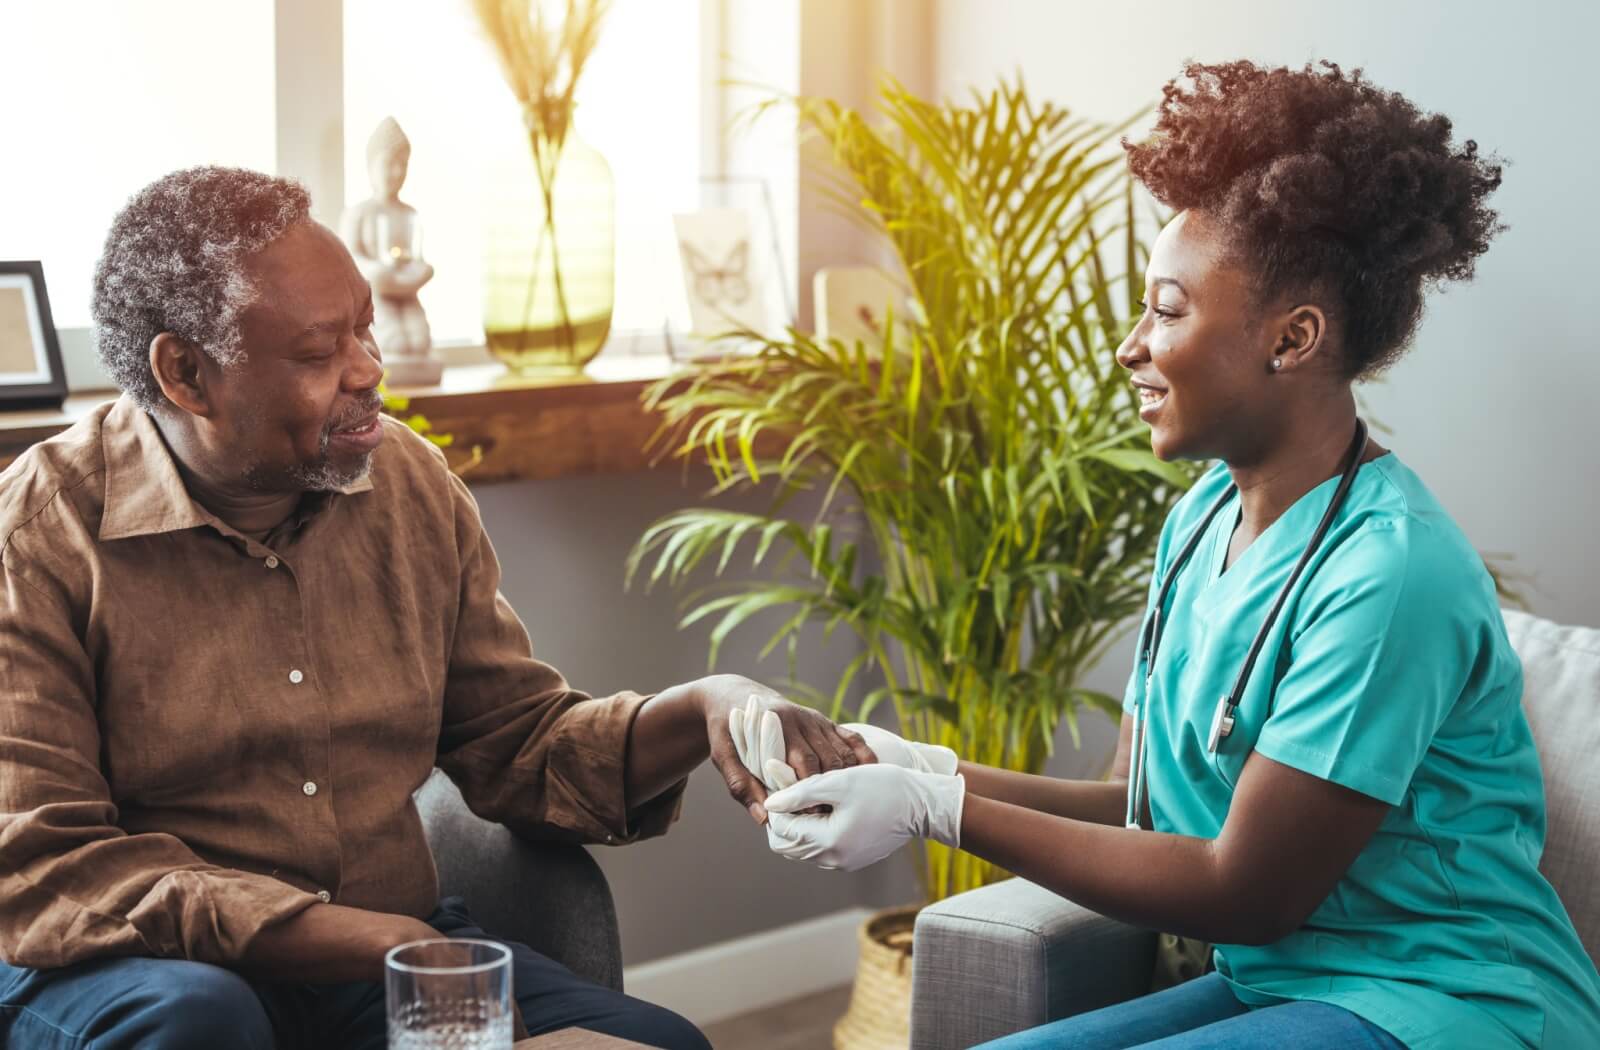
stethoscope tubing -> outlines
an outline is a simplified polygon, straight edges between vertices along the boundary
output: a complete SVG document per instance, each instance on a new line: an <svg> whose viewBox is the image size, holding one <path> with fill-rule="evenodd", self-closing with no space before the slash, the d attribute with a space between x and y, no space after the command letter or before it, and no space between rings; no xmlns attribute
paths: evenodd
<svg viewBox="0 0 1600 1050"><path fill-rule="evenodd" d="M1199 526L1193 530L1166 573L1140 635L1139 657L1145 671L1145 688L1135 702L1130 727L1130 750L1132 757L1124 822L1128 828L1141 828L1143 812L1149 795L1146 774L1149 728L1146 705L1165 620L1163 610L1177 577L1219 512L1232 500L1237 490L1231 483L1207 512ZM1367 425L1358 416L1354 435L1335 492L1301 555L1258 630L1229 694L1219 700L1215 725L1207 747L1214 753L1231 726L1232 712L1238 707L1260 652L1293 588L1315 553L1345 501L1362 461L1368 434Z"/></svg>

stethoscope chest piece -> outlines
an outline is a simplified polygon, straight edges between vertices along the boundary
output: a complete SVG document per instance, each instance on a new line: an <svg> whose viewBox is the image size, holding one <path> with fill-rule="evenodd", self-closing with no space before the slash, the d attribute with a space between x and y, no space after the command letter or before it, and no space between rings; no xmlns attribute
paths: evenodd
<svg viewBox="0 0 1600 1050"><path fill-rule="evenodd" d="M1207 750L1214 755L1218 750L1221 740L1231 734L1235 720L1234 715L1235 707L1225 695L1218 702L1211 724L1208 736Z"/></svg>

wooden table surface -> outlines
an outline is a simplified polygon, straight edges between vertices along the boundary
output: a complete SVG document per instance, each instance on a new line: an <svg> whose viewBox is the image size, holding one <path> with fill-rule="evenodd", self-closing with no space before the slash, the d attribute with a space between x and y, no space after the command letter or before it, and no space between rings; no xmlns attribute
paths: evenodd
<svg viewBox="0 0 1600 1050"><path fill-rule="evenodd" d="M570 1028L541 1036L517 1041L513 1050L626 1050L645 1047L633 1041L576 1028Z"/></svg>

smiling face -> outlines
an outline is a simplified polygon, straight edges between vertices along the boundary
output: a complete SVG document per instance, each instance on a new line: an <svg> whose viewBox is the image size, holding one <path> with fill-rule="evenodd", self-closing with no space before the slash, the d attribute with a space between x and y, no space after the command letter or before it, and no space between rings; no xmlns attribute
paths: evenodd
<svg viewBox="0 0 1600 1050"><path fill-rule="evenodd" d="M1232 462L1249 458L1254 447L1284 425L1287 403L1272 386L1276 332L1267 315L1257 308L1251 293L1251 274L1228 259L1220 233L1202 212L1184 211L1167 224L1153 246L1147 270L1145 312L1117 352L1117 361L1128 370L1141 398L1140 417L1151 426L1153 451L1161 460L1219 458Z"/></svg>
<svg viewBox="0 0 1600 1050"><path fill-rule="evenodd" d="M225 460L224 474L241 480L251 491L284 493L343 488L364 476L383 435L377 386L382 377L381 356L372 335L372 293L342 243L326 227L310 222L295 226L248 262L248 272L256 292L254 303L242 314L240 326L245 352L242 364L224 368L201 356L214 408L210 421L216 453Z"/></svg>

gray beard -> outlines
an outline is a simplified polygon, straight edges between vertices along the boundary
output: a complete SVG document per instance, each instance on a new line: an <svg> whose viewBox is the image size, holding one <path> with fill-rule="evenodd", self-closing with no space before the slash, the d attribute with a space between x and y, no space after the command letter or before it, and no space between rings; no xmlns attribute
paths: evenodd
<svg viewBox="0 0 1600 1050"><path fill-rule="evenodd" d="M305 492L337 491L352 485L366 477L370 471L372 453L364 454L356 465L340 470L329 461L327 454L331 438L329 433L323 433L320 444L321 461L313 466L299 465L270 478L258 467L249 468L245 474L252 487L264 491L293 487Z"/></svg>
<svg viewBox="0 0 1600 1050"><path fill-rule="evenodd" d="M363 456L358 464L342 471L326 461L315 467L297 467L289 473L290 481L305 491L337 491L356 483L367 476L370 470L371 453Z"/></svg>

